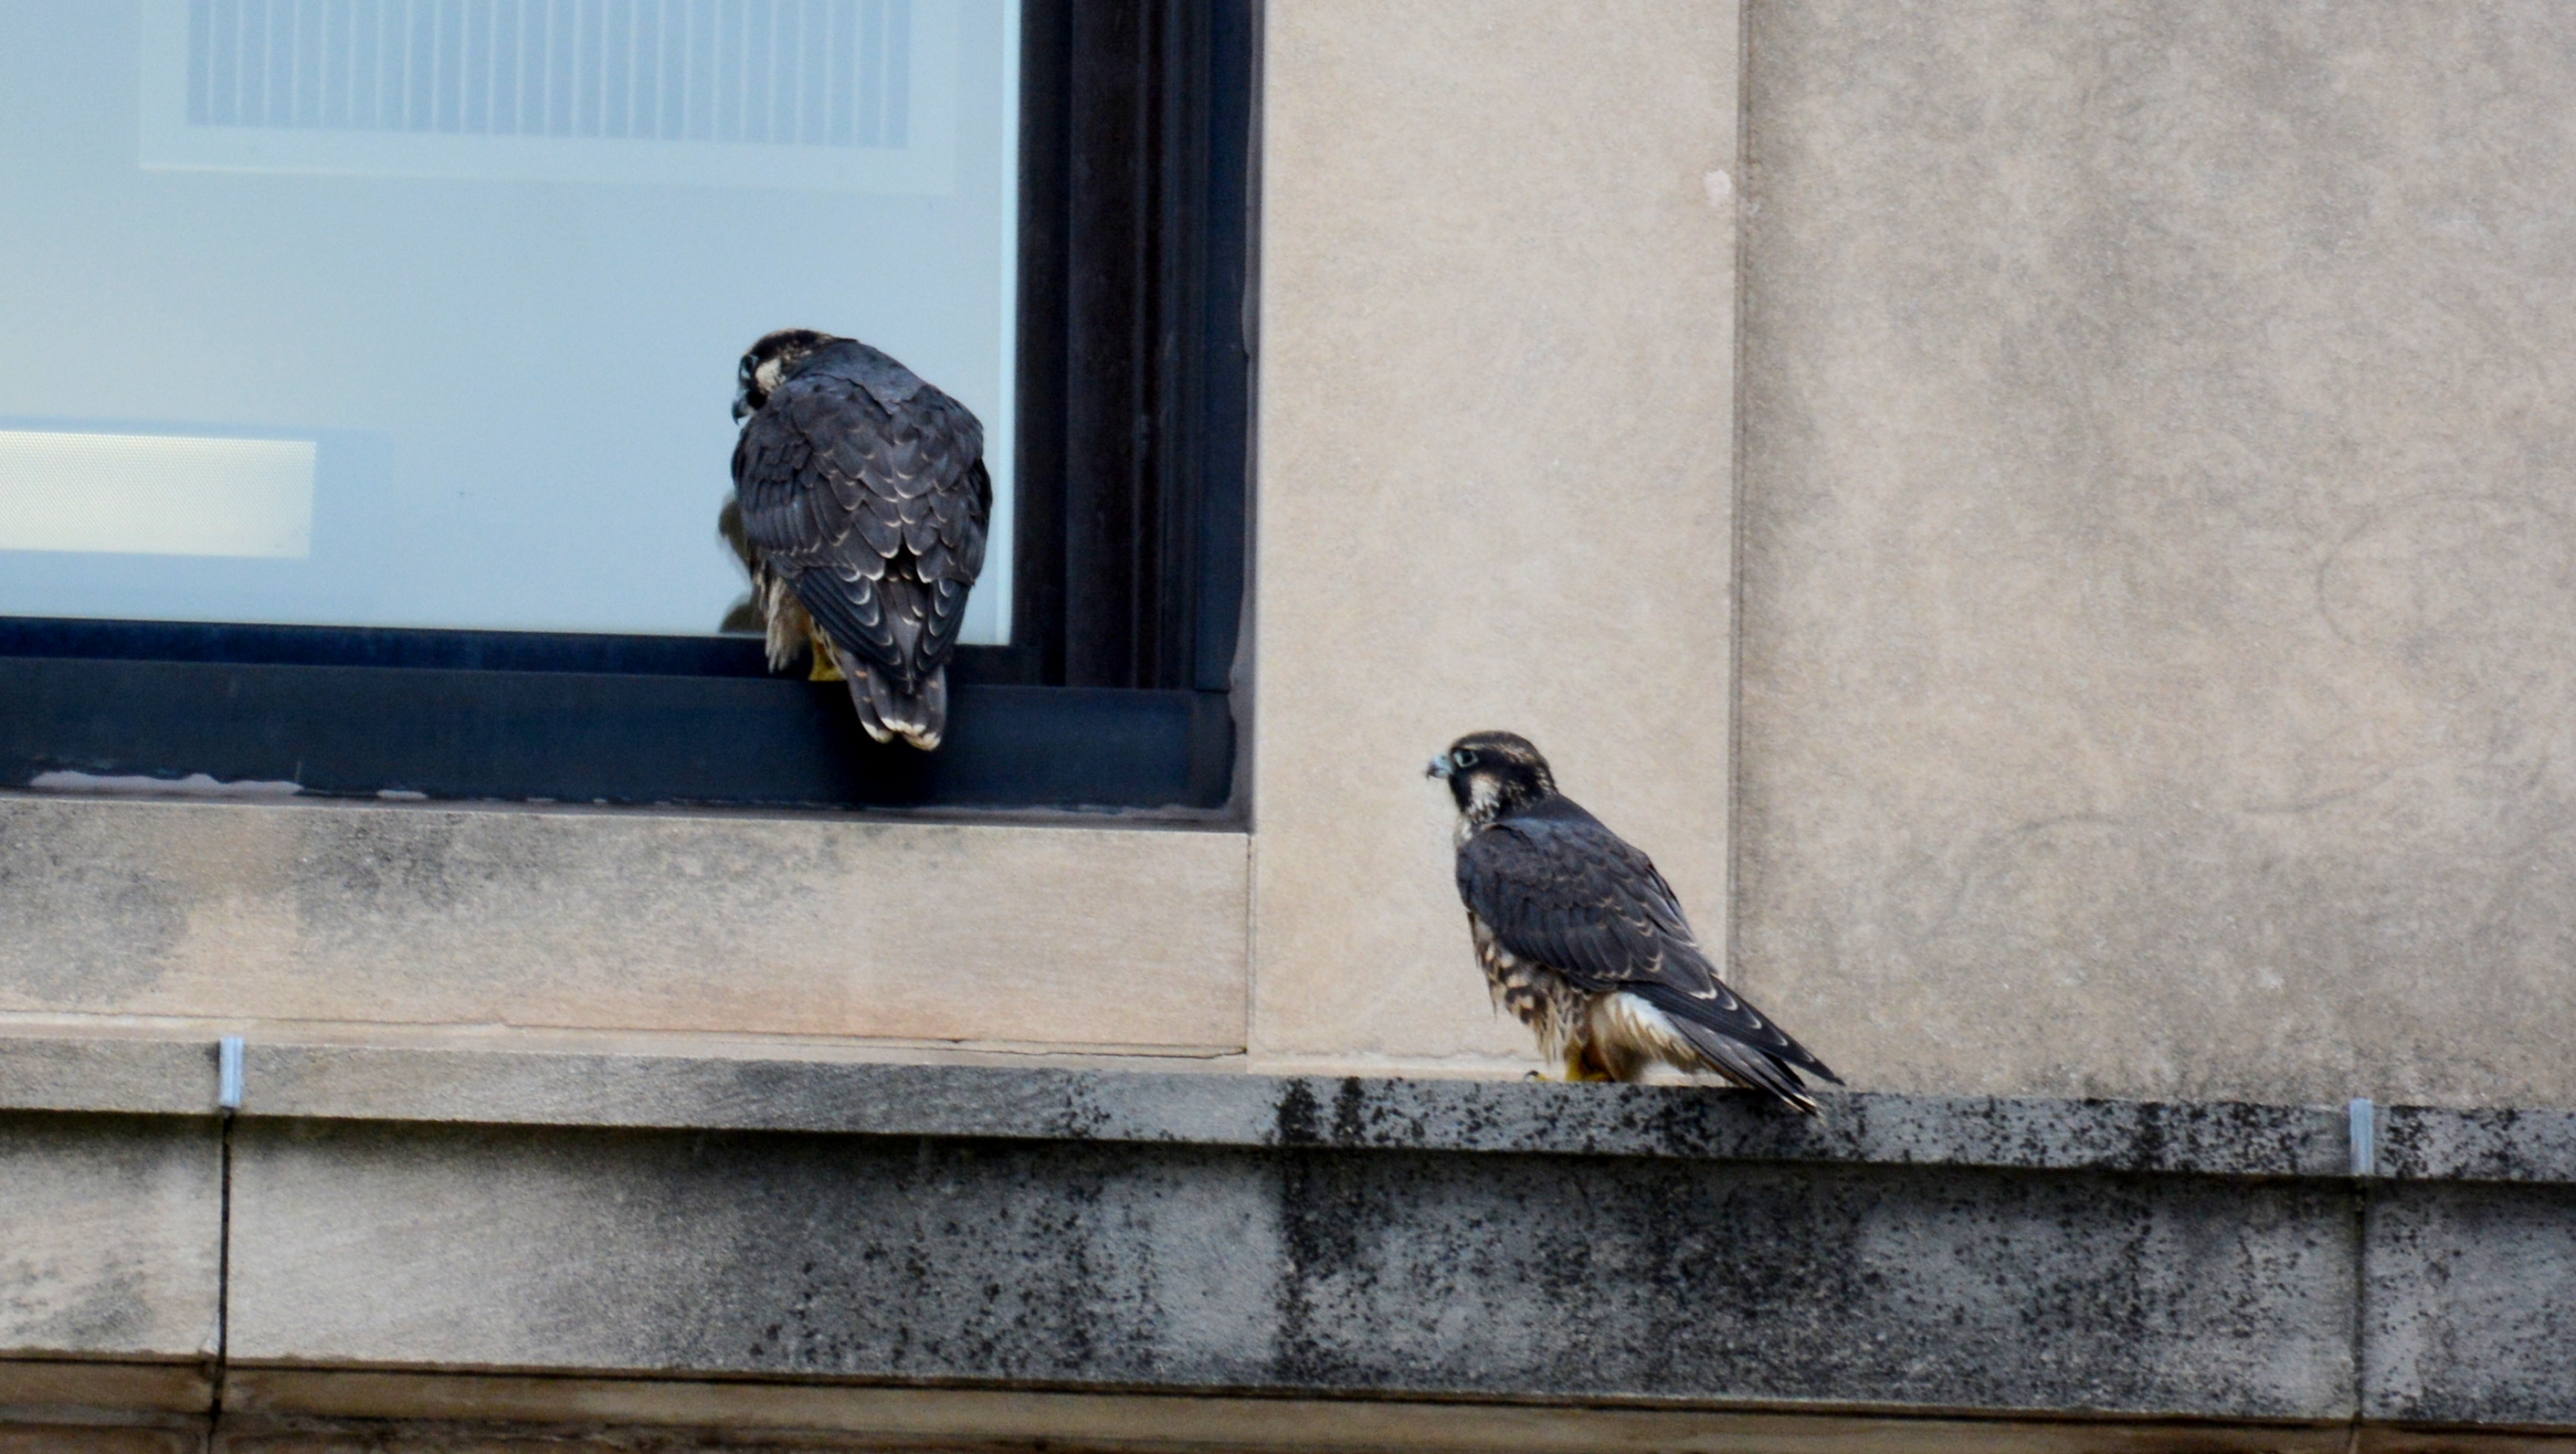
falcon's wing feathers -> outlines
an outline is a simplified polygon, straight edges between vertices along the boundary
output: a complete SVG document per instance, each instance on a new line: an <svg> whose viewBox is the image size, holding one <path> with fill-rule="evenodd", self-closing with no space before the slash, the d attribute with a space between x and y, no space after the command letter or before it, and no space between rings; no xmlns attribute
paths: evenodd
<svg viewBox="0 0 2576 1454"><path fill-rule="evenodd" d="M1665 1012L1705 1055L1763 1085L1779 1076L1771 1057L1840 1083L1829 1068L1721 982L1691 930L1677 898L1646 855L1571 803L1559 798L1540 811L1499 820L1472 834L1458 852L1457 869L1462 899L1513 954L1550 966L1588 992L1627 991Z"/></svg>
<svg viewBox="0 0 2576 1454"><path fill-rule="evenodd" d="M944 661L958 636L967 592L983 562L992 487L981 460L981 427L969 412L935 388L923 386L889 406L863 382L828 373L809 373L787 381L747 423L735 452L734 472L745 535L765 555L790 567L797 598L835 640L910 684Z"/></svg>

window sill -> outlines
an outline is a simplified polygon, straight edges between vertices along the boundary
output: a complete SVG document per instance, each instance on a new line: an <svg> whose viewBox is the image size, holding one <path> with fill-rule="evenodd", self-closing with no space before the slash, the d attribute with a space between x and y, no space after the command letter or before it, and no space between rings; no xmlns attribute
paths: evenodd
<svg viewBox="0 0 2576 1454"><path fill-rule="evenodd" d="M769 677L558 671L473 670L340 664L0 656L0 781L27 784L46 772L292 783L320 795L845 807L999 807L1216 810L1226 806L1233 772L1233 730L1226 693L961 684L953 688L950 740L934 755L868 741L838 685Z"/></svg>
<svg viewBox="0 0 2576 1454"><path fill-rule="evenodd" d="M10 793L0 808L0 1013L79 1024L106 1018L421 1030L454 1027L672 1036L926 1042L1197 1056L1240 1051L1246 1027L1248 840L1244 834L1128 826L913 822L845 815L616 811L397 804L130 800Z"/></svg>

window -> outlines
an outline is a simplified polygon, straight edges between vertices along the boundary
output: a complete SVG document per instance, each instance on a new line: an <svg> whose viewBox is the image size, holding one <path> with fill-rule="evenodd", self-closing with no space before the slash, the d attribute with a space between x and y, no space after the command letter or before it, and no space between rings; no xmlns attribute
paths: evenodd
<svg viewBox="0 0 2576 1454"><path fill-rule="evenodd" d="M1244 566L1252 32L1250 4L972 0L150 0L125 8L0 2L0 223L21 266L1 286L0 772L282 780L322 793L770 804L1221 806L1231 783L1230 671ZM732 360L756 333L792 323L867 336L978 410L996 483L995 546L974 597L946 747L929 756L867 742L836 686L768 675L757 639L715 633L744 582L712 530L726 488Z"/></svg>

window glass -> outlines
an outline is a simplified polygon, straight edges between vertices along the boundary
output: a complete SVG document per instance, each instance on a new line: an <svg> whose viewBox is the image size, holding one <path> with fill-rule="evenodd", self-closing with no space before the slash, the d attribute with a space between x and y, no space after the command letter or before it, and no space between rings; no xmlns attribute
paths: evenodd
<svg viewBox="0 0 2576 1454"><path fill-rule="evenodd" d="M0 614L681 634L713 632L745 582L714 528L729 482L735 359L763 331L797 325L857 336L888 350L980 415L997 496L991 554L969 610L967 642L1001 643L1009 618L1019 7L1003 0L0 0Z"/></svg>

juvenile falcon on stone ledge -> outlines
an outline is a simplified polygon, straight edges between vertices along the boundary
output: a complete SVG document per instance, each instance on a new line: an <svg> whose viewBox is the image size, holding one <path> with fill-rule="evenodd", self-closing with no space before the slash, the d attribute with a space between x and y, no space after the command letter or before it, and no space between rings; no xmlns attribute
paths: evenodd
<svg viewBox="0 0 2576 1454"><path fill-rule="evenodd" d="M1464 736L1428 765L1426 775L1447 779L1458 809L1456 875L1477 953L1496 1001L1537 1032L1545 1056L1563 1066L1567 1080L1637 1080L1654 1065L1713 1072L1808 1114L1818 1109L1798 1073L1803 1070L1840 1085L1840 1077L1721 982L1671 890L1648 858L1557 789L1548 765L1531 742L1515 734L1490 730Z"/></svg>
<svg viewBox="0 0 2576 1454"><path fill-rule="evenodd" d="M845 678L862 726L880 743L899 736L923 751L938 747L947 712L946 668L956 646L968 593L982 567L993 498L980 423L965 407L879 350L855 340L799 329L774 332L758 340L740 361L734 418L743 425L733 460L735 498L720 526L730 539L738 526L774 670L811 647L816 680Z"/></svg>

